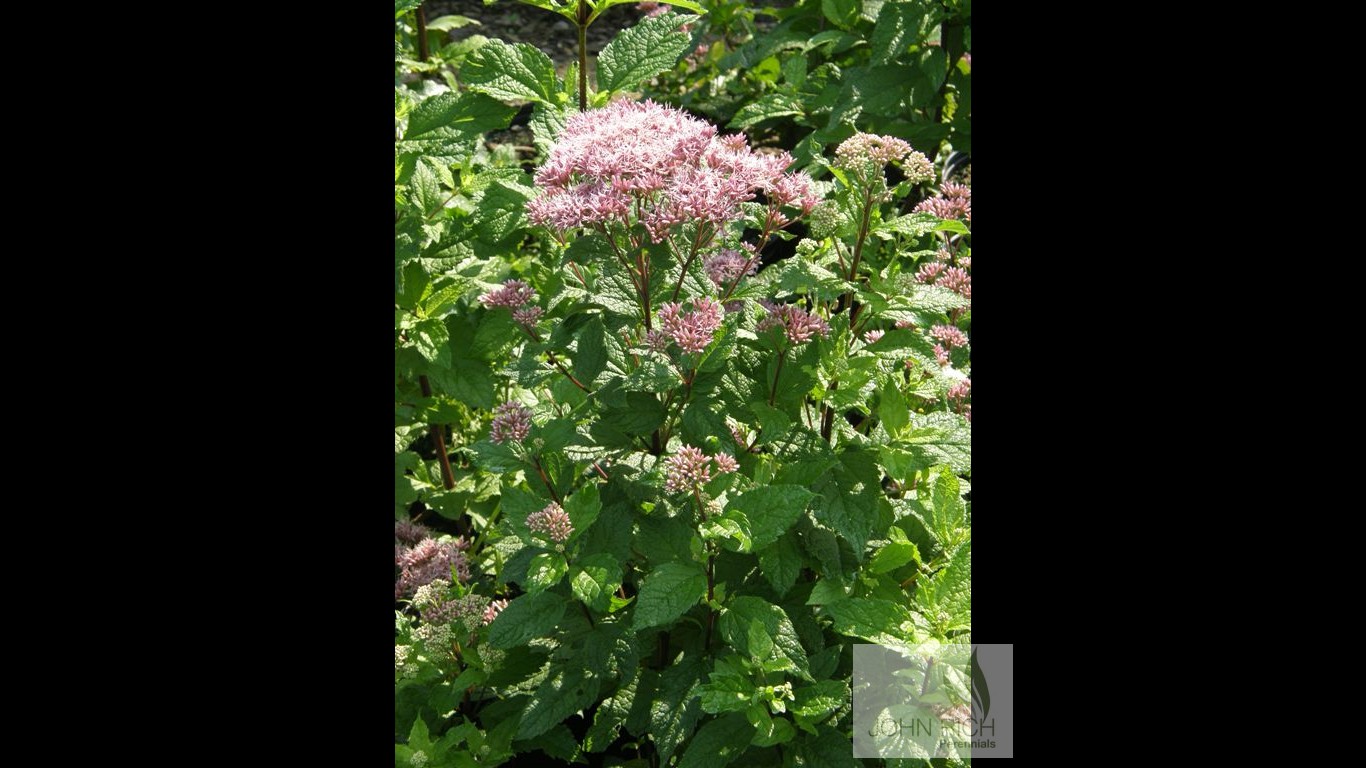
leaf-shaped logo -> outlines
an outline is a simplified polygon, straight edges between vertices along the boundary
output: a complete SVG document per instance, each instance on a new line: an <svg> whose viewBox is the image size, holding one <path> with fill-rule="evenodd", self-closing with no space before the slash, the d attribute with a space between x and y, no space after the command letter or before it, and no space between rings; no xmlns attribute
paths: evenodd
<svg viewBox="0 0 1366 768"><path fill-rule="evenodd" d="M990 700L989 692L986 680L978 661L978 648L973 648L970 660L972 681L972 695L974 706L978 711L977 717L979 722L985 719L989 710Z"/></svg>

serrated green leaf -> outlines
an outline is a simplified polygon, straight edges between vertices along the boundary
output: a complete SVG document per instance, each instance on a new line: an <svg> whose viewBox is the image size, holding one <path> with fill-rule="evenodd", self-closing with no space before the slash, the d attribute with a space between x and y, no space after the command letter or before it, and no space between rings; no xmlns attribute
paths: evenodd
<svg viewBox="0 0 1366 768"><path fill-rule="evenodd" d="M879 391L879 418L884 428L890 436L895 437L900 435L909 423L909 407L894 379L887 379Z"/></svg>
<svg viewBox="0 0 1366 768"><path fill-rule="evenodd" d="M861 4L860 0L821 0L822 11L826 18L841 29L849 29L858 21Z"/></svg>
<svg viewBox="0 0 1366 768"><path fill-rule="evenodd" d="M741 596L733 599L721 615L719 623L722 635L733 648L742 653L749 654L755 662L768 661L774 652L791 663L785 666L796 676L809 679L807 656L789 618L782 608L757 597Z"/></svg>
<svg viewBox="0 0 1366 768"><path fill-rule="evenodd" d="M451 162L461 162L471 154L476 139L487 131L506 128L516 110L482 94L470 92L457 93L449 92L425 99L412 112L402 141L396 142L396 153L423 155Z"/></svg>
<svg viewBox="0 0 1366 768"><path fill-rule="evenodd" d="M549 634L555 627L565 612L566 602L562 597L550 592L537 593L514 598L488 627L489 643L492 647L505 649L524 644L533 638Z"/></svg>
<svg viewBox="0 0 1366 768"><path fill-rule="evenodd" d="M505 101L529 100L553 104L556 81L553 61L539 49L526 43L508 44L496 39L488 42L467 58L461 70L461 79L474 90Z"/></svg>
<svg viewBox="0 0 1366 768"><path fill-rule="evenodd" d="M857 558L862 561L866 543L871 534L877 512L877 503L881 496L881 476L872 453L854 448L847 450L839 456L840 462L818 481L812 488L823 498L817 505L816 520L836 531L850 543Z"/></svg>
<svg viewBox="0 0 1366 768"><path fill-rule="evenodd" d="M573 371L576 378L586 386L592 387L597 376L607 367L607 351L604 338L606 332L600 316L595 315L581 327L576 336L576 350L573 361Z"/></svg>
<svg viewBox="0 0 1366 768"><path fill-rule="evenodd" d="M940 411L936 411L926 414L912 414L908 434L897 442L897 446L907 450L931 464L940 463L948 464L955 473L968 474L971 470L971 430L969 422L957 414Z"/></svg>
<svg viewBox="0 0 1366 768"><path fill-rule="evenodd" d="M706 712L712 714L743 711L749 707L755 691L753 683L746 677L740 675L727 667L722 667L721 671L710 673L710 682L698 687L702 708Z"/></svg>
<svg viewBox="0 0 1366 768"><path fill-rule="evenodd" d="M754 548L764 548L773 543L791 527L805 510L814 495L804 487L793 485L771 485L754 489L729 500L725 515L733 510L743 514L749 525L749 533Z"/></svg>
<svg viewBox="0 0 1366 768"><path fill-rule="evenodd" d="M705 723L695 735L679 763L677 768L724 768L744 753L750 742L755 729L742 714L730 714Z"/></svg>
<svg viewBox="0 0 1366 768"><path fill-rule="evenodd" d="M570 518L573 525L573 537L578 537L590 528L600 513L602 508L599 489L596 483L590 481L564 501L563 508Z"/></svg>
<svg viewBox="0 0 1366 768"><path fill-rule="evenodd" d="M633 626L636 631L654 626L669 624L703 599L706 594L706 576L700 565L693 563L671 562L659 566L645 577L638 593Z"/></svg>
<svg viewBox="0 0 1366 768"><path fill-rule="evenodd" d="M564 662L552 668L552 672L541 684L528 702L517 731L517 738L522 739L534 738L548 731L562 721L595 701L600 687L601 670L605 660L605 652L595 644L585 643L585 656Z"/></svg>
<svg viewBox="0 0 1366 768"><path fill-rule="evenodd" d="M575 597L593 610L603 613L609 612L611 595L621 586L623 574L619 562L610 554L601 553L587 556L575 564L571 587Z"/></svg>
<svg viewBox="0 0 1366 768"><path fill-rule="evenodd" d="M655 742L661 765L667 765L674 752L690 735L702 712L696 690L705 672L704 657L685 655L682 659L663 671L660 676L658 688L659 694L651 704L650 711L649 736Z"/></svg>
<svg viewBox="0 0 1366 768"><path fill-rule="evenodd" d="M913 561L919 562L920 558L916 545L905 538L905 534L898 528L893 527L891 531L893 535L900 534L900 539L891 541L879 549L871 559L868 568L871 573L882 574L895 570Z"/></svg>
<svg viewBox="0 0 1366 768"><path fill-rule="evenodd" d="M790 532L781 536L772 544L757 551L760 569L766 579L780 597L784 596L794 585L802 567L802 556L796 542L794 533Z"/></svg>
<svg viewBox="0 0 1366 768"><path fill-rule="evenodd" d="M866 598L849 598L825 604L821 609L833 619L833 629L841 634L883 644L899 644L908 635L901 625L911 621L910 612L900 604L889 600Z"/></svg>
<svg viewBox="0 0 1366 768"><path fill-rule="evenodd" d="M412 340L417 350L427 362L448 368L451 364L451 356L448 331L444 323L437 319L430 318L419 321L412 330Z"/></svg>
<svg viewBox="0 0 1366 768"><path fill-rule="evenodd" d="M569 568L562 553L543 552L533 557L527 571L527 591L532 595L555 586L564 576Z"/></svg>
<svg viewBox="0 0 1366 768"><path fill-rule="evenodd" d="M760 97L742 107L727 125L728 128L747 128L766 120L781 117L805 115L804 105L798 97L780 92L773 92Z"/></svg>
<svg viewBox="0 0 1366 768"><path fill-rule="evenodd" d="M677 31L678 26L696 17L666 14L658 17L645 19L634 26L623 30L602 50L598 57L597 80L598 91L613 91L634 89L647 80L673 67L690 45L691 35Z"/></svg>
<svg viewBox="0 0 1366 768"><path fill-rule="evenodd" d="M917 603L926 606L925 615L941 632L971 628L971 542L964 544L955 551L947 566L931 579L923 579L918 583L916 594Z"/></svg>

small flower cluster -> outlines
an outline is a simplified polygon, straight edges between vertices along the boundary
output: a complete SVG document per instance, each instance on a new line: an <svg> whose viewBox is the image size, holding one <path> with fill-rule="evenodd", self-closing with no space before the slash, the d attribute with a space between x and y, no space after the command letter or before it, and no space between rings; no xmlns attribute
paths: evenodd
<svg viewBox="0 0 1366 768"><path fill-rule="evenodd" d="M715 461L718 473L735 472L738 468L738 462L729 453L719 453L714 457L708 457L698 448L685 444L678 452L666 460L666 491L670 493L697 490L712 479L710 462Z"/></svg>
<svg viewBox="0 0 1366 768"><path fill-rule="evenodd" d="M521 280L512 279L504 282L503 286L497 290L486 293L480 296L480 300L487 308L505 308L514 310L534 300L536 295L534 289Z"/></svg>
<svg viewBox="0 0 1366 768"><path fill-rule="evenodd" d="M782 327L790 344L803 344L810 340L814 334L818 333L823 337L828 337L830 329L828 323L823 319L795 305L787 304L780 305L765 301L760 301L769 314L759 322L756 331L761 333L775 327Z"/></svg>
<svg viewBox="0 0 1366 768"><path fill-rule="evenodd" d="M491 624L496 617L508 606L508 600L503 599L494 600L485 608L481 617L482 623L485 625Z"/></svg>
<svg viewBox="0 0 1366 768"><path fill-rule="evenodd" d="M907 181L916 184L933 178L934 172L932 164L924 154L913 150L907 142L899 138L861 133L857 133L837 146L835 166L852 172L863 181L881 177L882 169L889 164L894 163L901 165Z"/></svg>
<svg viewBox="0 0 1366 768"><path fill-rule="evenodd" d="M395 522L395 536L396 542L407 547L412 547L431 534L428 528L408 519Z"/></svg>
<svg viewBox="0 0 1366 768"><path fill-rule="evenodd" d="M501 444L510 440L515 441L520 441L526 438L531 428L531 410L522 405L512 402L506 402L496 408L490 431L490 438L493 442Z"/></svg>
<svg viewBox="0 0 1366 768"><path fill-rule="evenodd" d="M713 339L716 330L720 327L724 314L724 308L715 300L707 296L693 300L693 311L684 314L680 303L666 303L661 305L658 314L660 325L659 331L666 335L686 353L697 353L703 351ZM658 350L663 338L659 336L650 336L648 342L652 349Z"/></svg>
<svg viewBox="0 0 1366 768"><path fill-rule="evenodd" d="M513 320L531 329L543 314L544 310L532 303L536 298L535 290L521 280L506 280L502 287L494 291L481 295L480 300L488 309L503 308L512 310Z"/></svg>
<svg viewBox="0 0 1366 768"><path fill-rule="evenodd" d="M544 508L529 515L527 519L528 528L534 533L539 533L558 543L565 543L573 533L573 525L568 515L558 503L553 502Z"/></svg>
<svg viewBox="0 0 1366 768"><path fill-rule="evenodd" d="M718 288L727 289L745 275L755 275L757 268L757 259L753 258L752 247L745 243L742 247L748 248L752 253L745 254L738 250L730 249L724 249L704 262L704 267L710 279Z"/></svg>
<svg viewBox="0 0 1366 768"><path fill-rule="evenodd" d="M395 599L412 595L420 588L438 579L450 579L453 572L462 583L469 581L470 573L468 563L463 552L468 546L468 542L462 538L447 541L425 538L411 548L401 545L396 546L396 566L400 568L400 573L395 589Z"/></svg>
<svg viewBox="0 0 1366 768"><path fill-rule="evenodd" d="M932 327L930 334L932 337L951 348L956 348L966 346L968 342L967 336L958 328L954 326L940 324Z"/></svg>
<svg viewBox="0 0 1366 768"><path fill-rule="evenodd" d="M718 136L715 127L682 111L647 100L639 103L621 100L599 109L576 113L569 118L534 180L544 193L527 203L529 221L562 232L575 228L633 224L633 211L654 242L662 242L677 224L706 222L717 228L742 216L740 204L763 191L773 208L792 204L807 212L818 202L809 175L783 172L794 161L789 153L761 154L752 151L743 135Z"/></svg>
<svg viewBox="0 0 1366 768"><path fill-rule="evenodd" d="M940 195L934 198L928 199L918 204L914 210L918 212L926 212L943 219L950 219L954 220L963 219L971 223L971 188L964 185L946 182L940 186Z"/></svg>
<svg viewBox="0 0 1366 768"><path fill-rule="evenodd" d="M971 380L966 378L951 386L947 393L947 398L954 406L956 411L963 415L970 423L971 419L971 404L965 401L970 397L971 389Z"/></svg>
<svg viewBox="0 0 1366 768"><path fill-rule="evenodd" d="M871 344L880 340L884 335L886 331L879 329L871 330L864 333L864 339L866 343Z"/></svg>
<svg viewBox="0 0 1366 768"><path fill-rule="evenodd" d="M920 265L915 275L915 280L920 283L937 285L951 290L967 299L971 299L971 277L963 267L948 267L942 262L936 261Z"/></svg>

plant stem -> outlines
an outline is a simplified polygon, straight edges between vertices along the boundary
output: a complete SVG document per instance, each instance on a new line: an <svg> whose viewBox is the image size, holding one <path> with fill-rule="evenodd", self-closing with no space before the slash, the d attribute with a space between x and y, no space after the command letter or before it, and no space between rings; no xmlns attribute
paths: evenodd
<svg viewBox="0 0 1366 768"><path fill-rule="evenodd" d="M540 478L547 488L554 501L558 504L562 504L562 500L550 481L539 460L539 456L533 456L532 459L533 464Z"/></svg>
<svg viewBox="0 0 1366 768"><path fill-rule="evenodd" d="M869 228L872 203L872 194L871 185L865 186L862 216L850 266L848 280L856 283L858 269L860 265L863 250ZM847 308L853 304L854 292L842 295L838 311Z"/></svg>
<svg viewBox="0 0 1366 768"><path fill-rule="evenodd" d="M578 37L578 57L579 71L578 75L579 95L579 105L580 111L587 111L587 83L586 79L587 61L587 54L586 31L588 24L589 8L586 2L580 0L578 7L577 27Z"/></svg>
<svg viewBox="0 0 1366 768"><path fill-rule="evenodd" d="M435 449L440 461L443 485L446 490L450 490L454 488L455 483L447 452L444 436L444 426L439 424L431 424L430 429ZM424 399L431 397L432 393L427 375L419 375L419 382Z"/></svg>
<svg viewBox="0 0 1366 768"><path fill-rule="evenodd" d="M684 262L679 278L672 295L671 301L677 301L682 285L687 274L688 269L696 256L701 246L701 238L703 223L698 223L696 232L692 248L687 258Z"/></svg>
<svg viewBox="0 0 1366 768"><path fill-rule="evenodd" d="M420 4L416 10L416 20L418 43L419 55L420 61L426 62L429 57L429 52L426 30L425 6Z"/></svg>
<svg viewBox="0 0 1366 768"><path fill-rule="evenodd" d="M768 400L768 404L771 408L775 403L777 387L782 368L786 357L787 348L785 347L780 354L773 382Z"/></svg>
<svg viewBox="0 0 1366 768"><path fill-rule="evenodd" d="M704 652L709 651L716 617L715 609L709 604L714 600L714 571L715 551L713 547L713 542L708 542L707 581L707 590L706 597L708 604L708 617L704 645ZM701 520L705 523L708 517L698 489L694 487L693 492Z"/></svg>

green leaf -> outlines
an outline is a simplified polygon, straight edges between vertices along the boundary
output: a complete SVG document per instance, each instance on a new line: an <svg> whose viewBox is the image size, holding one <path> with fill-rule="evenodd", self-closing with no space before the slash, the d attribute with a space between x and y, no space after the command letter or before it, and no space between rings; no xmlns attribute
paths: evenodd
<svg viewBox="0 0 1366 768"><path fill-rule="evenodd" d="M742 714L729 714L706 723L696 734L676 768L723 768L744 753L749 744L755 729Z"/></svg>
<svg viewBox="0 0 1366 768"><path fill-rule="evenodd" d="M543 552L533 557L527 571L527 589L530 594L535 594L555 586L564 576L568 569L568 565L563 554L556 552Z"/></svg>
<svg viewBox="0 0 1366 768"><path fill-rule="evenodd" d="M576 378L586 386L591 388L597 376L607 367L607 352L604 339L605 329L600 316L594 315L579 331L576 336L576 350L573 361L573 371Z"/></svg>
<svg viewBox="0 0 1366 768"><path fill-rule="evenodd" d="M427 158L419 158L409 183L410 197L413 204L417 206L424 217L436 212L446 200L446 196L442 194L440 183L437 174L433 169L433 162Z"/></svg>
<svg viewBox="0 0 1366 768"><path fill-rule="evenodd" d="M397 18L408 11L415 9L422 4L425 0L395 0L395 14ZM424 734L425 732L425 724L424 726Z"/></svg>
<svg viewBox="0 0 1366 768"><path fill-rule="evenodd" d="M522 236L525 205L529 195L529 189L498 180L477 196L478 240L493 245L502 243L510 238Z"/></svg>
<svg viewBox="0 0 1366 768"><path fill-rule="evenodd" d="M866 598L849 598L824 605L821 609L832 618L834 631L847 636L864 639L874 643L899 644L908 633L901 626L912 620L908 610L900 604L889 600Z"/></svg>
<svg viewBox="0 0 1366 768"><path fill-rule="evenodd" d="M926 414L912 414L909 433L896 444L923 458L931 464L940 463L948 464L954 473L965 474L971 472L971 431L969 423L962 417L954 413L937 411Z"/></svg>
<svg viewBox="0 0 1366 768"><path fill-rule="evenodd" d="M804 105L798 97L780 92L776 92L763 95L747 104L739 110L728 124L727 128L747 128L766 120L780 117L805 115Z"/></svg>
<svg viewBox="0 0 1366 768"><path fill-rule="evenodd" d="M533 638L551 633L563 615L567 604L563 598L551 592L524 595L512 600L488 627L490 646L505 649L524 644Z"/></svg>
<svg viewBox="0 0 1366 768"><path fill-rule="evenodd" d="M960 495L960 480L950 471L941 471L936 479L932 495L933 509L928 521L932 532L941 545L950 550L960 537L959 532L966 526L966 512L964 503Z"/></svg>
<svg viewBox="0 0 1366 768"><path fill-rule="evenodd" d="M645 577L640 587L635 612L634 627L636 631L653 626L669 624L703 599L706 594L706 576L700 565L693 563L670 562L661 565Z"/></svg>
<svg viewBox="0 0 1366 768"><path fill-rule="evenodd" d="M581 535L591 527L601 511L602 507L598 485L594 482L590 481L565 500L563 508L570 518L573 525L573 538Z"/></svg>
<svg viewBox="0 0 1366 768"><path fill-rule="evenodd" d="M704 657L686 655L663 672L660 677L659 687L660 695L652 702L650 710L649 737L655 742L659 757L659 766L667 765L674 752L690 735L702 712L696 690L705 672Z"/></svg>
<svg viewBox="0 0 1366 768"><path fill-rule="evenodd" d="M749 523L749 531L754 549L764 548L773 543L789 529L801 515L814 495L804 487L793 485L772 485L752 490L731 499L727 505L725 514L734 511L742 513Z"/></svg>
<svg viewBox="0 0 1366 768"><path fill-rule="evenodd" d="M510 45L499 40L490 40L467 59L461 70L461 77L472 89L505 101L531 100L553 104L556 80L553 60L536 47L525 43Z"/></svg>
<svg viewBox="0 0 1366 768"><path fill-rule="evenodd" d="M562 721L595 701L600 687L601 670L605 662L605 651L600 644L588 642L584 645L585 657L568 660L552 668L552 674L544 680L532 696L522 717L517 733L519 739L533 738L548 731Z"/></svg>
<svg viewBox="0 0 1366 768"><path fill-rule="evenodd" d="M484 95L471 92L459 93L447 92L424 100L412 112L402 141L396 142L396 152L403 154L418 154L455 162L463 161L473 152L474 140L487 131L506 128L516 110Z"/></svg>
<svg viewBox="0 0 1366 768"><path fill-rule="evenodd" d="M897 569L912 561L919 562L920 558L917 546L908 540L905 533L899 528L893 527L888 531L894 539L878 550L871 559L869 565L869 571L875 574L883 574Z"/></svg>
<svg viewBox="0 0 1366 768"><path fill-rule="evenodd" d="M850 543L857 558L862 561L866 544L877 516L877 504L881 496L881 474L872 453L854 448L840 454L840 462L811 487L822 496L822 503L818 503L816 517L819 522L834 529Z"/></svg>
<svg viewBox="0 0 1366 768"><path fill-rule="evenodd" d="M760 569L766 579L780 597L784 596L794 585L802 567L802 556L793 534L789 533L779 537L772 545L758 550L757 553Z"/></svg>
<svg viewBox="0 0 1366 768"><path fill-rule="evenodd" d="M929 6L922 2L885 2L879 11L870 40L871 48L871 64L886 64L905 53L910 45L924 40L938 14L932 12Z"/></svg>
<svg viewBox="0 0 1366 768"><path fill-rule="evenodd" d="M813 726L850 702L850 689L848 683L842 680L822 680L814 685L795 689L794 694L795 701L790 705L790 709L798 725L811 734L818 733Z"/></svg>
<svg viewBox="0 0 1366 768"><path fill-rule="evenodd" d="M849 29L858 21L861 4L860 0L821 0L821 7L825 17L837 26L843 29Z"/></svg>
<svg viewBox="0 0 1366 768"><path fill-rule="evenodd" d="M755 684L744 678L738 677L725 677L700 687L700 699L703 710L709 713L716 714L727 712L741 712L749 707Z"/></svg>
<svg viewBox="0 0 1366 768"><path fill-rule="evenodd" d="M971 542L957 548L950 560L948 566L938 573L931 579L921 581L917 586L916 602L926 606L925 613L940 632L971 628Z"/></svg>
<svg viewBox="0 0 1366 768"><path fill-rule="evenodd" d="M896 379L888 378L879 391L879 417L884 428L890 436L895 437L900 435L909 423L909 406L896 383Z"/></svg>
<svg viewBox="0 0 1366 768"><path fill-rule="evenodd" d="M621 586L623 574L619 563L612 555L600 553L582 559L574 565L574 575L571 582L572 591L575 597L589 607L600 613L607 613L610 608L610 597Z"/></svg>
<svg viewBox="0 0 1366 768"><path fill-rule="evenodd" d="M922 212L900 216L880 222L873 230L874 234L886 233L904 235L912 237L919 237L932 232L941 224L942 220L931 214Z"/></svg>
<svg viewBox="0 0 1366 768"><path fill-rule="evenodd" d="M414 344L419 353L429 362L448 368L451 364L451 356L449 342L449 334L445 324L440 319L429 318L418 322L411 331Z"/></svg>
<svg viewBox="0 0 1366 768"><path fill-rule="evenodd" d="M757 597L741 596L733 599L721 615L719 623L722 635L737 651L747 654L758 664L768 661L776 654L791 663L774 666L774 670L786 668L799 677L809 679L807 656L787 615L782 608Z"/></svg>
<svg viewBox="0 0 1366 768"><path fill-rule="evenodd" d="M647 80L673 67L690 46L691 34L676 31L679 26L695 17L667 14L653 18L648 18L635 25L620 32L599 54L597 72L598 91L613 91L634 89Z"/></svg>

